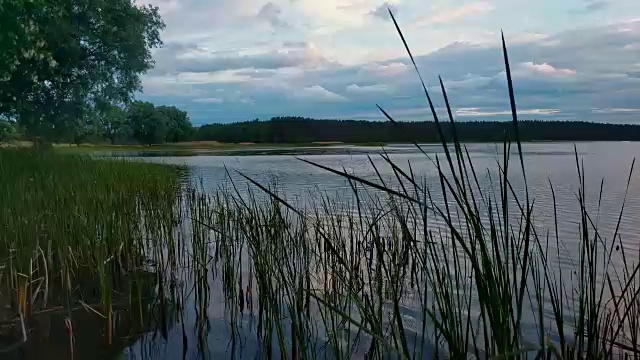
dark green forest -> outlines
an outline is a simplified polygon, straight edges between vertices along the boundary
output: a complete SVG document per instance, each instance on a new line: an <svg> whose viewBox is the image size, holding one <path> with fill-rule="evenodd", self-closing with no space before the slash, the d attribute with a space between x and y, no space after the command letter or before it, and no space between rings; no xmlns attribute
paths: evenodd
<svg viewBox="0 0 640 360"><path fill-rule="evenodd" d="M208 124L195 129L194 140L207 140L233 143L240 142L269 143L307 143L329 141L352 143L406 143L415 141L422 142L440 142L435 122L402 122L395 124L388 122L348 120L320 120L298 117L277 117L267 121L251 121L227 124ZM521 121L519 125L521 141L563 140L568 141L640 141L640 125L607 124L573 121ZM513 124L509 122L487 121L483 122L456 122L456 133L461 141L500 142L506 138L513 139ZM444 136L450 141L452 136L449 122L441 124Z"/></svg>

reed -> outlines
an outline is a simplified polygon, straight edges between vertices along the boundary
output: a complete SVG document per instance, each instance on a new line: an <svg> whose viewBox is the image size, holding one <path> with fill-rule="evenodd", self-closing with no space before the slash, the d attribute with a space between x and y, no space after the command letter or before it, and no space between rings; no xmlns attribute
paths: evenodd
<svg viewBox="0 0 640 360"><path fill-rule="evenodd" d="M502 41L513 128L505 137L495 169L477 169L464 144L457 139L455 123L443 81L439 83L447 109L446 119L440 119L406 42L394 18L394 23L415 67L442 141L441 154L427 154L418 143L414 145L438 173L438 183L428 183L409 167L397 164L386 153L380 154L395 176L384 180L377 168L378 180L364 179L343 169L333 169L305 159L300 160L343 178L352 191L352 196L338 200L319 195L310 203L294 203L276 189L246 178L256 191L240 192L236 186L217 193L218 207L225 210L200 224L214 233L212 244L228 254L219 258L225 274L233 274L233 279L223 281L230 300L239 296L235 280L246 274L237 254L250 258L250 281L255 281L259 312L256 332L267 353L294 358L433 358L548 358L571 359L638 358L640 270L636 255L625 249L618 233L604 234L598 228L598 209L589 211L584 167L576 153L577 208L581 218L575 254L564 253L569 239L563 239L558 230L563 224L554 210L555 225L549 230L536 222L536 200L528 191L526 164L519 135L517 109L506 44ZM573 269L560 264L566 255L573 259ZM451 132L444 133L440 121L449 121ZM379 108L388 120L401 127L386 110ZM554 187L548 186L556 209ZM618 226L625 211L621 204ZM629 183L634 170L630 163Z"/></svg>
<svg viewBox="0 0 640 360"><path fill-rule="evenodd" d="M19 320L23 328L33 314L59 307L69 313L68 328L72 329L73 309L80 307L105 320L106 342L112 343L114 308L119 304L135 302L141 307L141 274L150 270L147 261L151 259L152 249L168 248L177 219L175 211L180 188L177 169L160 165L131 163L121 160L97 160L82 156L60 155L50 152L5 149L0 152L0 227L0 285L2 302L11 306L9 313L3 315L5 321Z"/></svg>

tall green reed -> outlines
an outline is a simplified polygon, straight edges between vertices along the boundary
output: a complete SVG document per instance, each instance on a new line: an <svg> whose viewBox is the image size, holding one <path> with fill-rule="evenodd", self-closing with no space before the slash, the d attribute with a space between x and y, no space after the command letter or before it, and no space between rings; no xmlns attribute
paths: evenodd
<svg viewBox="0 0 640 360"><path fill-rule="evenodd" d="M493 171L487 170L488 188L481 179L484 169L476 169L467 148L457 137L453 113L442 78L439 83L452 131L445 133L426 85L396 20L391 16L417 73L441 139L441 154L429 155L419 144L415 145L437 172L438 183L429 183L394 162L387 153L380 154L393 173L393 180L383 178L373 161L377 181L303 159L306 163L344 178L353 191L350 201L336 202L322 196L312 204L294 204L275 190L242 175L268 197L241 194L237 188L215 195L223 198L225 214L204 226L216 233L217 244L247 244L246 252L251 262L250 278L255 278L259 307L258 337L264 339L265 351L287 357L314 358L321 355L333 357L400 358L545 358L582 359L638 356L639 306L638 265L622 246L618 229L625 208L622 204L615 233L603 235L587 206L584 168L576 154L579 190L576 195L581 225L576 237L578 253L570 276L560 267L560 256L552 253L568 246L560 236L553 186L548 190L553 194L555 229L548 230L535 223L536 200L528 191L525 156L518 129L518 113L506 44L503 37L503 52L513 127L511 132L504 134L500 160ZM221 257L228 273L242 274L241 265L227 263L234 256ZM624 266L614 267L614 249L620 252ZM225 290L237 295L235 281L225 281ZM388 120L401 127L386 110L380 109Z"/></svg>
<svg viewBox="0 0 640 360"><path fill-rule="evenodd" d="M148 271L147 261L153 257L151 249L166 248L173 237L173 229L179 220L175 215L176 203L180 193L176 168L159 165L134 163L121 160L99 160L81 156L21 150L1 150L0 155L0 220L0 238L2 301L13 305L12 312L26 318L44 309L60 306L71 314L73 309L81 307L105 319L105 332L108 344L112 342L113 324L113 310L116 303L137 300L139 307L142 294L140 272ZM129 287L129 295L117 300L115 294Z"/></svg>

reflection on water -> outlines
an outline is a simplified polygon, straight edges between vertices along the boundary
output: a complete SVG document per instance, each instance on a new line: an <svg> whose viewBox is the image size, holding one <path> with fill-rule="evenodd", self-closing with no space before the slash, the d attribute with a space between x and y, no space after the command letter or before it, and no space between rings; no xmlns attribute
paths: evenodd
<svg viewBox="0 0 640 360"><path fill-rule="evenodd" d="M158 317L153 302L156 298L154 291L155 274L138 272L137 277L140 288L140 297L113 297L119 300L113 304L113 315L111 343L108 343L107 324L102 314L106 313L100 303L100 299L91 296L92 291L89 285L85 292L85 302L69 309L62 306L53 306L35 311L25 320L26 342L22 343L22 325L19 319L4 322L0 328L0 359L32 360L41 359L92 359L103 360L119 358L124 351L138 342L141 336L157 328L156 322ZM129 290L129 282L114 291L120 294ZM52 298L63 295L54 284ZM2 318L9 319L10 315ZM143 323L139 319L145 319Z"/></svg>

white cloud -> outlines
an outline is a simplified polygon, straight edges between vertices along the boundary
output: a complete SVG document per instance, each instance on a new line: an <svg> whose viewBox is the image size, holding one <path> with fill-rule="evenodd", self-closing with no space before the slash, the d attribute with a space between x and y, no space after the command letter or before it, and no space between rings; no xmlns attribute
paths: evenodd
<svg viewBox="0 0 640 360"><path fill-rule="evenodd" d="M296 0L291 4L300 10L303 16L307 17L312 33L319 34L330 35L343 29L356 28L362 26L366 21L368 16L368 12L377 5L378 0L361 0L357 1L347 0Z"/></svg>
<svg viewBox="0 0 640 360"><path fill-rule="evenodd" d="M507 110L496 111L488 110L484 110L481 108L459 108L455 112L457 116L466 117L493 116L497 116L512 115L512 112ZM518 115L538 115L542 116L549 115L554 115L562 112L558 109L526 109L524 110L518 110Z"/></svg>
<svg viewBox="0 0 640 360"><path fill-rule="evenodd" d="M291 96L296 99L307 100L317 102L344 102L349 100L341 95L332 92L319 85L314 85L312 86L304 88L299 91L295 91Z"/></svg>
<svg viewBox="0 0 640 360"><path fill-rule="evenodd" d="M592 113L599 114L612 114L625 113L629 114L634 113L640 114L640 108L606 108L602 109L596 108L591 110Z"/></svg>
<svg viewBox="0 0 640 360"><path fill-rule="evenodd" d="M424 26L447 23L472 17L477 17L482 16L494 10L495 6L489 1L476 1L455 7L439 9L432 13L424 17L422 17L414 21L414 25L419 26Z"/></svg>
<svg viewBox="0 0 640 360"><path fill-rule="evenodd" d="M391 62L393 63L386 64L374 63L368 64L364 66L364 70L378 76L393 76L401 74L405 72L410 69L409 65L399 62Z"/></svg>
<svg viewBox="0 0 640 360"><path fill-rule="evenodd" d="M378 93L386 93L390 92L390 88L386 85L381 84L371 85L360 86L356 84L351 84L345 87L348 92L355 93L365 94Z"/></svg>
<svg viewBox="0 0 640 360"><path fill-rule="evenodd" d="M398 15L399 9L397 5L392 3L386 2L385 2L369 12L370 15L377 18L384 20L390 20L391 18L389 14L389 10L396 16Z"/></svg>
<svg viewBox="0 0 640 360"><path fill-rule="evenodd" d="M224 100L219 98L211 97L213 98L198 98L193 100L193 102L199 103L210 104L220 104L224 102Z"/></svg>
<svg viewBox="0 0 640 360"><path fill-rule="evenodd" d="M533 62L525 62L520 64L520 70L527 74L544 76L557 77L564 77L573 76L577 74L576 70L572 69L557 68L547 63L537 64Z"/></svg>

